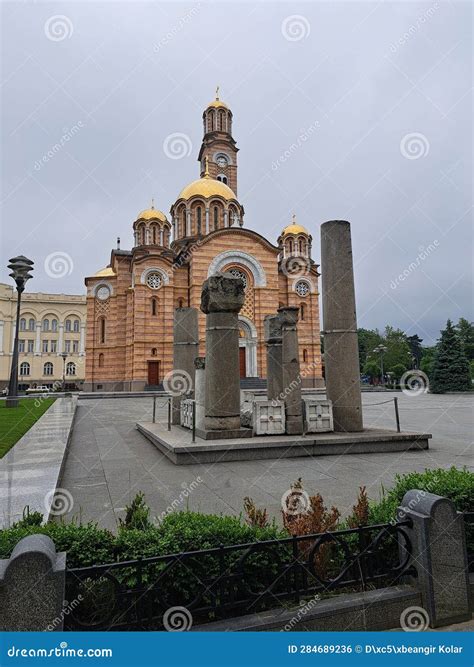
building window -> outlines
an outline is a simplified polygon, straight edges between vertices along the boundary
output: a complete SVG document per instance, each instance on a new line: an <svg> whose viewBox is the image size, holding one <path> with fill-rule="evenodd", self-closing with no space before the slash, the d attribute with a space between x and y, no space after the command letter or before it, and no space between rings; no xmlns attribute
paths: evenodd
<svg viewBox="0 0 474 667"><path fill-rule="evenodd" d="M65 323L65 331L67 332L71 332L71 320L67 319Z"/></svg>
<svg viewBox="0 0 474 667"><path fill-rule="evenodd" d="M34 331L35 327L35 321L32 317L30 320L29 318L28 328L30 331Z"/></svg>
<svg viewBox="0 0 474 667"><path fill-rule="evenodd" d="M305 304L302 303L300 307L300 317L301 321L304 321L305 319Z"/></svg>
<svg viewBox="0 0 474 667"><path fill-rule="evenodd" d="M19 329L21 331L25 331L26 329L26 320L25 318L21 318L20 320L20 324Z"/></svg>
<svg viewBox="0 0 474 667"><path fill-rule="evenodd" d="M66 340L64 344L64 352L69 354L71 351L71 342L70 340Z"/></svg>
<svg viewBox="0 0 474 667"><path fill-rule="evenodd" d="M80 329L80 324L79 320L74 320L73 325L73 331L76 333L78 333Z"/></svg>
<svg viewBox="0 0 474 667"><path fill-rule="evenodd" d="M216 205L214 208L214 230L217 230L218 228L218 208Z"/></svg>
<svg viewBox="0 0 474 667"><path fill-rule="evenodd" d="M226 176L222 174L220 174L217 176L217 180L227 185L228 181Z"/></svg>
<svg viewBox="0 0 474 667"><path fill-rule="evenodd" d="M46 362L44 365L43 374L46 376L52 376L53 374L53 363L51 362Z"/></svg>
<svg viewBox="0 0 474 667"><path fill-rule="evenodd" d="M52 332L56 332L58 329L58 321L55 319L54 318L51 322L51 328Z"/></svg>
<svg viewBox="0 0 474 667"><path fill-rule="evenodd" d="M34 351L34 340L28 340L27 343L27 352L29 353L33 353Z"/></svg>
<svg viewBox="0 0 474 667"><path fill-rule="evenodd" d="M178 301L178 306L176 307L181 308L182 308L184 304L184 300L181 298L179 298Z"/></svg>
<svg viewBox="0 0 474 667"><path fill-rule="evenodd" d="M301 239L298 241L299 253L302 254L303 252L303 241Z"/></svg>
<svg viewBox="0 0 474 667"><path fill-rule="evenodd" d="M162 283L162 279L161 275L157 272L152 272L150 273L149 273L146 279L146 284L152 289L158 289L161 287Z"/></svg>
<svg viewBox="0 0 474 667"><path fill-rule="evenodd" d="M153 226L152 229L152 242L154 246L157 242L156 235L156 226Z"/></svg>
<svg viewBox="0 0 474 667"><path fill-rule="evenodd" d="M154 297L152 297L151 302L151 315L156 317L158 309L157 306L157 299Z"/></svg>
<svg viewBox="0 0 474 667"><path fill-rule="evenodd" d="M289 252L290 254L293 253L293 240L290 239L289 242Z"/></svg>
<svg viewBox="0 0 474 667"><path fill-rule="evenodd" d="M151 352L152 356L157 356L157 348L152 348Z"/></svg>
<svg viewBox="0 0 474 667"><path fill-rule="evenodd" d="M310 291L310 289L308 283L304 281L298 281L295 286L295 290L299 296L304 297L308 295Z"/></svg>
<svg viewBox="0 0 474 667"><path fill-rule="evenodd" d="M77 354L79 349L79 342L75 340L72 343L72 350L73 354Z"/></svg>
<svg viewBox="0 0 474 667"><path fill-rule="evenodd" d="M49 330L49 321L48 319L44 319L42 324L42 328L43 332L48 332Z"/></svg>
<svg viewBox="0 0 474 667"><path fill-rule="evenodd" d="M50 343L50 349L51 353L56 353L57 351L57 341L55 340L51 340Z"/></svg>
<svg viewBox="0 0 474 667"><path fill-rule="evenodd" d="M106 335L106 325L105 318L100 318L98 323L99 325L99 343L105 343Z"/></svg>
<svg viewBox="0 0 474 667"><path fill-rule="evenodd" d="M307 362L308 360L308 354L307 349L303 349L303 362Z"/></svg>
<svg viewBox="0 0 474 667"><path fill-rule="evenodd" d="M21 339L19 341L19 351L20 353L24 353L25 349L25 340Z"/></svg>
<svg viewBox="0 0 474 667"><path fill-rule="evenodd" d="M27 362L22 362L20 365L20 369L19 374L22 376L29 376L30 374L30 364Z"/></svg>
<svg viewBox="0 0 474 667"><path fill-rule="evenodd" d="M42 352L44 353L48 353L48 347L49 341L47 340L43 340L42 343Z"/></svg>
<svg viewBox="0 0 474 667"><path fill-rule="evenodd" d="M74 362L68 362L66 366L66 375L68 376L72 376L76 375L76 366Z"/></svg>
<svg viewBox="0 0 474 667"><path fill-rule="evenodd" d="M202 210L200 206L198 206L197 209L197 234L199 235L201 234L202 214Z"/></svg>
<svg viewBox="0 0 474 667"><path fill-rule="evenodd" d="M186 209L183 209L183 219L182 223L183 225L182 236L186 236L187 235L186 230Z"/></svg>
<svg viewBox="0 0 474 667"><path fill-rule="evenodd" d="M102 353L100 353L98 359L98 364L101 369L104 365L104 354Z"/></svg>

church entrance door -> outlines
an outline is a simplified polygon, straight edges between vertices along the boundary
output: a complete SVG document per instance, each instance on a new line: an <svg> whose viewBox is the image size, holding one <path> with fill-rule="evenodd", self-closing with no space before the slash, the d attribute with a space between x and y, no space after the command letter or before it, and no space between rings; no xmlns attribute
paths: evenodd
<svg viewBox="0 0 474 667"><path fill-rule="evenodd" d="M160 361L148 361L148 385L158 385L160 381Z"/></svg>
<svg viewBox="0 0 474 667"><path fill-rule="evenodd" d="M240 347L239 350L239 362L240 374L240 378L245 378L246 376L246 348L244 347Z"/></svg>

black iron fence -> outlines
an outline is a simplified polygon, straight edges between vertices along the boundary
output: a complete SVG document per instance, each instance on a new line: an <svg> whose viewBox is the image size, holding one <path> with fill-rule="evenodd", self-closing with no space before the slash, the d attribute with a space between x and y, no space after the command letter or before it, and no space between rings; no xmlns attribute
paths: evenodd
<svg viewBox="0 0 474 667"><path fill-rule="evenodd" d="M332 591L358 591L397 584L404 575L417 575L411 561L412 547L406 528L412 523L408 520L393 524L384 524L304 536L228 546L67 570L66 597L71 608L65 622L66 630L119 630L163 629L163 615L172 607L184 607L192 615L194 624L260 611L290 603L301 603L317 596L330 595Z"/></svg>

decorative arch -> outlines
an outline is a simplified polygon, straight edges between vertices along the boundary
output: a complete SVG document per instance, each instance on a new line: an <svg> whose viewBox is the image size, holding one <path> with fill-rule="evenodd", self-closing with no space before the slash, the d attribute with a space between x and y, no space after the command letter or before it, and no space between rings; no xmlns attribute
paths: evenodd
<svg viewBox="0 0 474 667"><path fill-rule="evenodd" d="M150 273L159 273L162 279L163 285L169 285L169 276L167 272L163 268L157 267L147 267L142 273L140 279L141 284L146 285L147 278Z"/></svg>
<svg viewBox="0 0 474 667"><path fill-rule="evenodd" d="M292 290L296 292L296 286L299 282L303 282L307 284L311 293L313 293L316 291L313 282L310 278L304 277L295 277L293 280L292 286Z"/></svg>
<svg viewBox="0 0 474 667"><path fill-rule="evenodd" d="M97 294L97 292L100 288L104 286L108 288L111 296L113 296L113 288L112 284L108 281L100 281L92 287L92 294L95 298Z"/></svg>
<svg viewBox="0 0 474 667"><path fill-rule="evenodd" d="M247 268L252 274L254 279L254 283L256 287L265 287L267 283L265 271L262 266L256 258L246 252L234 250L219 253L210 263L208 271L208 277L220 271L227 265L231 263L241 264Z"/></svg>

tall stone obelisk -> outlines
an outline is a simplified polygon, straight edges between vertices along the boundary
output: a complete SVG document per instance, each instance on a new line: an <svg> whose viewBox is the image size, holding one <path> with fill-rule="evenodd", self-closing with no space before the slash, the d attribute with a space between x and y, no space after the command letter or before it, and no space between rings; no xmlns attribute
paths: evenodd
<svg viewBox="0 0 474 667"><path fill-rule="evenodd" d="M201 295L201 309L206 315L205 417L204 422L206 431L228 431L239 430L241 426L240 411L239 335L238 314L244 303L244 284L241 279L228 273L216 273L204 282Z"/></svg>
<svg viewBox="0 0 474 667"><path fill-rule="evenodd" d="M183 395L194 392L195 369L194 360L198 355L199 338L198 333L198 312L196 308L184 307L175 309L174 320L173 365L173 370L167 382L172 398L172 424L180 424L180 408Z"/></svg>
<svg viewBox="0 0 474 667"><path fill-rule="evenodd" d="M290 307L282 307L278 309L278 318L281 324L282 334L282 357L283 379L283 399L285 403L286 423L286 434L303 434L303 423L302 400L297 327L299 308L295 306Z"/></svg>
<svg viewBox="0 0 474 667"><path fill-rule="evenodd" d="M327 397L333 402L334 431L353 432L363 431L356 312L350 222L335 219L321 225L321 260L325 374Z"/></svg>
<svg viewBox="0 0 474 667"><path fill-rule="evenodd" d="M282 334L281 321L278 315L267 315L264 319L264 326L265 340L267 351L267 396L268 400L283 400L283 373L282 350Z"/></svg>

